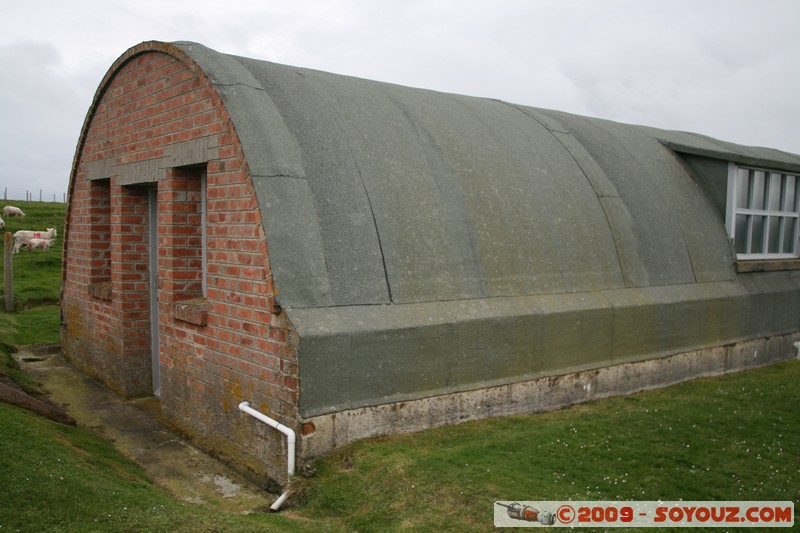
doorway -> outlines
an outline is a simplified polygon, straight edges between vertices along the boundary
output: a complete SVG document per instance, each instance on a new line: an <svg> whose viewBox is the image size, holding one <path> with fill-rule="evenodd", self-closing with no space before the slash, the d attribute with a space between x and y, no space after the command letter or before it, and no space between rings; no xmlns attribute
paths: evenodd
<svg viewBox="0 0 800 533"><path fill-rule="evenodd" d="M149 283L150 326L152 374L152 383L153 395L161 399L160 345L160 331L158 296L159 290L158 261L158 215L157 188L148 188L148 249Z"/></svg>

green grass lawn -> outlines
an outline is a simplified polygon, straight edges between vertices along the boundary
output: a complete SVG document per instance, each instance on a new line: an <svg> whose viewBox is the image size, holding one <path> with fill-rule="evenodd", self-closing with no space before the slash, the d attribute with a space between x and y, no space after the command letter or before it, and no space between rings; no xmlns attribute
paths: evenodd
<svg viewBox="0 0 800 533"><path fill-rule="evenodd" d="M337 451L315 464L315 475L296 478L297 502L280 514L235 515L178 502L162 490L150 484L138 467L120 456L109 443L85 429L64 427L11 406L0 404L0 483L4 488L0 517L1 531L490 531L494 500L800 500L800 362L794 361L722 377L702 379L660 390L592 402L549 413L484 420L407 435L367 439Z"/></svg>
<svg viewBox="0 0 800 533"><path fill-rule="evenodd" d="M346 529L360 530L487 531L492 523L492 502L496 500L800 500L800 362L792 361L756 370L711 379L701 379L656 391L592 402L549 413L487 420L406 435L360 442L334 453L319 464L316 477L309 481L308 494L299 510L307 515L335 519Z"/></svg>
<svg viewBox="0 0 800 533"><path fill-rule="evenodd" d="M294 478L295 501L279 514L238 515L179 502L149 481L140 468L120 455L108 441L86 428L66 427L0 402L0 531L184 531L188 532L311 531L444 531L463 532L492 530L494 500L800 500L800 361L792 361L723 377L701 379L660 390L596 401L549 413L484 420L411 434L363 440L338 450L313 465L314 475ZM37 385L21 372L9 354L14 345L58 342L59 321L58 295L64 205L18 202L28 216L12 223L42 229L56 225L59 231L58 244L48 252L24 252L14 257L17 304L15 313L0 312L0 371L34 391Z"/></svg>
<svg viewBox="0 0 800 533"><path fill-rule="evenodd" d="M5 232L12 234L18 230L44 230L50 227L55 227L58 233L53 246L46 252L40 250L24 251L13 255L15 310L24 310L30 307L58 303L60 295L61 266L63 235L66 207L64 203L30 202L5 202L19 207L26 213L26 217L13 217L5 218ZM0 271L5 275L4 261L0 261ZM4 284L0 284L0 294L5 298ZM2 247L5 252L5 239L2 239Z"/></svg>
<svg viewBox="0 0 800 533"><path fill-rule="evenodd" d="M10 344L20 345L59 342L60 314L59 301L60 297L62 246L66 207L63 203L29 202L12 201L5 204L12 204L22 209L26 216L4 218L6 232L12 234L20 229L43 230L53 226L57 229L58 235L52 247L47 252L39 251L23 251L13 255L14 303L15 313L5 313L5 284L0 282L0 323L14 323L13 334L7 337ZM0 260L0 278L5 276L5 262ZM5 254L5 238L0 246Z"/></svg>
<svg viewBox="0 0 800 533"><path fill-rule="evenodd" d="M176 532L221 531L302 531L284 516L223 514L211 509L179 502L166 492L151 484L139 466L124 458L114 449L112 444L87 430L58 424L13 406L0 403L0 482L3 488L0 502L0 531L43 532L107 531Z"/></svg>

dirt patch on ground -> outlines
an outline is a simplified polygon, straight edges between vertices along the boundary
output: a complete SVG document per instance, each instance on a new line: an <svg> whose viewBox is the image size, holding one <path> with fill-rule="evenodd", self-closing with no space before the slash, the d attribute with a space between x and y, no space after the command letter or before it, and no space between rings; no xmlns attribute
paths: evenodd
<svg viewBox="0 0 800 533"><path fill-rule="evenodd" d="M34 412L49 419L60 423L74 426L77 424L76 420L72 417L63 409L49 400L46 396L37 396L27 393L5 374L0 373L0 402L8 403Z"/></svg>
<svg viewBox="0 0 800 533"><path fill-rule="evenodd" d="M22 403L41 409L55 416L66 416L79 426L87 428L109 439L121 453L141 465L151 479L181 500L232 512L250 512L268 509L276 496L257 486L229 466L198 449L160 421L160 404L157 398L125 400L79 371L67 362L57 349L45 347L21 347L14 357L27 375L39 382L47 394L47 398L37 399L21 390L0 380L0 391Z"/></svg>

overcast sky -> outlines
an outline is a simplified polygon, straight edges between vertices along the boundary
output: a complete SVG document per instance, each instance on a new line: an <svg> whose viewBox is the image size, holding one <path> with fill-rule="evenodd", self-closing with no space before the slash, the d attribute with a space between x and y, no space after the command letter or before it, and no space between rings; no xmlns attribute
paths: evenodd
<svg viewBox="0 0 800 533"><path fill-rule="evenodd" d="M0 0L0 195L6 187L10 198L23 199L27 190L48 200L67 191L71 163L83 120L100 81L113 62L130 47L147 40L193 40L222 52L416 87L501 99L506 101L625 122L700 133L740 144L766 146L800 154L800 1L796 0L303 0L26 0Z"/></svg>

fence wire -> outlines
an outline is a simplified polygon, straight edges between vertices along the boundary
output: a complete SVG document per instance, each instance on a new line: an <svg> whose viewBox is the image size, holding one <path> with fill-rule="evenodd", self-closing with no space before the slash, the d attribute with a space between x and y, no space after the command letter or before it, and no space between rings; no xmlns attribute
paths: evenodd
<svg viewBox="0 0 800 533"><path fill-rule="evenodd" d="M57 193L45 191L41 189L34 191L27 190L23 191L19 190L10 190L6 186L3 191L3 202L14 201L30 201L66 203L66 192L61 192Z"/></svg>

